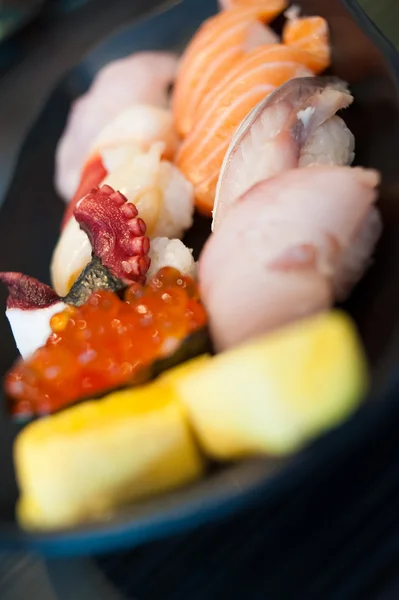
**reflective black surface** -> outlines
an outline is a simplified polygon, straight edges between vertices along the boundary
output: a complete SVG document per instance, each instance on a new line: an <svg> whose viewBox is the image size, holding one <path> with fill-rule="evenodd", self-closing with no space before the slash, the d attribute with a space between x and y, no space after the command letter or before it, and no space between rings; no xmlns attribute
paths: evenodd
<svg viewBox="0 0 399 600"><path fill-rule="evenodd" d="M280 464L267 461L249 461L214 474L199 484L166 496L139 504L120 514L115 521L66 533L42 536L25 536L15 525L13 515L16 492L11 463L11 441L16 431L4 414L0 420L0 542L5 547L34 548L51 553L83 553L106 551L119 546L130 546L199 525L209 519L225 517L251 503L261 502L263 512L254 528L259 529L261 520L275 525L262 533L262 544L273 549L282 535L296 532L292 561L303 551L308 556L302 540L311 527L326 532L330 518L336 537L357 535L364 525L344 534L350 505L355 519L357 503L365 498L364 519L369 519L367 495L371 488L376 490L375 507L391 491L385 492L385 479L389 480L389 491L398 485L396 439L399 413L394 390L390 398L383 393L399 353L394 337L398 323L399 284L395 265L399 257L399 170L396 165L399 154L399 115L396 56L367 20L355 9L360 28L342 3L330 0L318 1L304 0L301 4L305 11L325 15L332 30L334 72L349 81L357 101L348 115L348 121L356 136L359 163L380 168L383 174L381 201L385 230L375 264L352 298L349 306L361 329L374 374L374 402L370 401L351 422L316 443L282 469ZM107 61L138 49L181 48L201 21L215 9L216 3L197 0L185 0L167 12L136 28L126 28L96 49L56 87L27 138L20 155L2 210L0 224L0 270L22 270L48 282L48 265L57 237L63 206L56 197L52 184L54 149L65 122L71 100L85 90L95 72ZM16 355L6 319L0 318L0 368L3 373ZM234 542L241 549L244 533L226 546L226 553ZM286 554L282 546L274 558L281 561ZM209 536L213 544L228 533ZM220 562L226 561L222 549ZM2 291L0 301L6 298Z"/></svg>

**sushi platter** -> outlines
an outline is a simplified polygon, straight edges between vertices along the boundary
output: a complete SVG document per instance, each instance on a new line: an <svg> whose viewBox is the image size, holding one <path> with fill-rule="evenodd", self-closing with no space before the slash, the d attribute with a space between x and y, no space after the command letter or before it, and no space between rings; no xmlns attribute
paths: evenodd
<svg viewBox="0 0 399 600"><path fill-rule="evenodd" d="M0 544L61 553L86 553L133 545L234 513L262 496L270 504L296 491L314 489L323 469L331 477L348 479L350 469L363 473L358 464L360 449L381 438L399 418L394 398L399 288L393 264L399 256L398 174L393 159L399 152L399 101L395 52L363 17L353 18L351 4L304 1L290 7L285 0L231 0L218 3L186 0L168 5L136 29L126 27L103 42L60 82L25 141L2 211L0 222L0 275L5 313L1 320L3 395L0 513ZM39 139L42 151L33 157Z"/></svg>

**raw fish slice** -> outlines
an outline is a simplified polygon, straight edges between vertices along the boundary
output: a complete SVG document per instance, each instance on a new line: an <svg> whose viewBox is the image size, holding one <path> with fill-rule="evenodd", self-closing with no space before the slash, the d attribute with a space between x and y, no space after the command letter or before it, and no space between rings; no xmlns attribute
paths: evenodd
<svg viewBox="0 0 399 600"><path fill-rule="evenodd" d="M310 26L314 27L314 17L301 19L301 25L298 29L298 38L295 43L291 44L285 40L283 44L278 44L273 47L264 46L258 47L254 47L239 63L236 67L227 73L209 93L202 101L196 112L197 121L203 117L206 112L214 105L215 99L223 92L225 95L225 89L243 78L248 71L260 67L266 62L284 62L291 61L299 63L305 66L315 74L319 74L330 65L330 49L328 35L328 27L326 21L319 17L325 30L325 35L315 38L311 44L306 44L301 48L299 43L301 28L302 26L304 36L308 37L308 28L307 23L310 22ZM320 27L319 21L317 21L317 28Z"/></svg>
<svg viewBox="0 0 399 600"><path fill-rule="evenodd" d="M320 72L325 69L330 60L330 52L328 40L328 26L326 21L322 17L316 16L299 18L296 11L289 11L285 12L288 19L283 30L283 42L291 47L307 51L313 58L313 64L309 67L316 72Z"/></svg>
<svg viewBox="0 0 399 600"><path fill-rule="evenodd" d="M140 150L148 150L153 143L162 141L165 145L163 152L164 159L173 159L178 143L171 112L165 108L153 106L148 104L135 104L120 113L102 129L96 137L91 146L90 151L95 153L103 151L104 149L115 148L126 145L130 146L136 143Z"/></svg>
<svg viewBox="0 0 399 600"><path fill-rule="evenodd" d="M193 183L197 209L209 216L212 212L217 182L223 159L233 135L242 120L256 105L275 89L292 78L309 76L313 74L311 69L317 66L316 74L329 65L329 51L328 40L321 36L311 48L322 58L316 60L312 53L306 50L281 44L258 47L249 52L236 63L198 106L195 115L196 125L181 146L176 159L177 163L185 175Z"/></svg>
<svg viewBox="0 0 399 600"><path fill-rule="evenodd" d="M341 119L321 128L337 111L348 106L353 100L344 83L337 79L327 78L306 78L291 80L283 85L256 106L242 122L234 135L224 159L217 186L213 213L213 230L217 229L229 209L240 196L256 183L295 167L318 163L317 152L321 150L321 162L327 164L341 164L346 157L345 165L353 158L353 136ZM342 143L346 152L335 146Z"/></svg>
<svg viewBox="0 0 399 600"><path fill-rule="evenodd" d="M373 206L377 198L378 172L346 167L317 166L304 169L294 169L256 185L230 210L217 232L211 235L200 257L199 268L200 293L208 312L214 341L219 349L225 349L246 339L281 326L298 318L329 307L340 289L359 279L368 263L378 232L375 228L367 233L364 227L374 210Z"/></svg>
<svg viewBox="0 0 399 600"><path fill-rule="evenodd" d="M342 301L346 299L354 285L360 280L365 269L370 265L372 252L382 233L382 221L378 210L374 208L367 215L364 220L359 226L356 235L356 243L349 246L343 255L337 269L333 282L335 296L337 300Z"/></svg>
<svg viewBox="0 0 399 600"><path fill-rule="evenodd" d="M217 181L222 163L229 144L234 133L240 123L250 110L275 89L288 80L297 77L310 76L311 72L298 63L290 61L283 63L264 63L258 67L244 72L241 77L235 79L234 83L217 97L212 105L181 145L176 158L176 163L185 175L194 185L197 208L208 217L212 212Z"/></svg>
<svg viewBox="0 0 399 600"><path fill-rule="evenodd" d="M218 4L221 10L230 10L236 8L240 8L257 6L261 6L267 4L269 0L219 0Z"/></svg>
<svg viewBox="0 0 399 600"><path fill-rule="evenodd" d="M196 118L197 122L203 119L208 113L216 111L220 104L227 106L227 101L229 94L236 93L237 85L240 84L240 91L246 91L248 83L252 83L255 74L258 78L263 72L266 67L266 75L272 76L278 69L280 65L283 67L290 64L294 64L303 66L308 74L312 74L320 72L311 70L311 65L313 61L312 57L308 52L296 49L283 44L274 44L256 48L247 53L218 83L203 99L196 112ZM282 83L286 81L282 79Z"/></svg>
<svg viewBox="0 0 399 600"><path fill-rule="evenodd" d="M262 25L267 22L283 11L286 6L286 0L269 0L269 1L220 13L204 22L195 35L184 53L180 64L173 95L173 110L177 131L183 138L189 133L195 124L195 111L200 102L245 52L257 46L276 42L276 35Z"/></svg>
<svg viewBox="0 0 399 600"><path fill-rule="evenodd" d="M96 136L107 123L126 108L135 103L146 103L158 106L167 106L169 86L173 83L177 68L177 56L171 53L157 52L141 52L110 63L98 73L87 93L76 100L72 106L66 126L57 147L55 181L57 191L68 202L77 190L81 170L91 145Z"/></svg>

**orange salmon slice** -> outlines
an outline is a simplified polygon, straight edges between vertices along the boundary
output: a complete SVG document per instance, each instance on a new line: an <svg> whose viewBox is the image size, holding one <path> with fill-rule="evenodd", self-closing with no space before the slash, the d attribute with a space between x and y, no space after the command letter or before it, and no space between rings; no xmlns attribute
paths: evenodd
<svg viewBox="0 0 399 600"><path fill-rule="evenodd" d="M326 69L330 64L331 59L330 52L328 25L324 18L316 16L314 17L294 18L287 21L283 29L283 42L292 47L308 52L313 61L308 65L315 73L319 73Z"/></svg>
<svg viewBox="0 0 399 600"><path fill-rule="evenodd" d="M263 66L261 70L255 73L253 83L245 86L249 81L249 77L223 99L218 109L207 114L204 118L183 143L177 157L177 164L185 176L193 183L197 208L210 217L212 211L217 181L224 156L235 131L250 110L277 87L294 77L298 76L309 75L309 71L296 63L288 63L278 64L270 63ZM243 92L242 89L250 91Z"/></svg>
<svg viewBox="0 0 399 600"><path fill-rule="evenodd" d="M258 38L260 24L268 22L284 10L287 4L286 0L270 0L264 2L237 8L222 12L209 19L202 25L193 38L182 57L174 89L172 105L176 129L183 138L188 134L195 124L195 110L198 105L214 86L231 68L251 44L251 38ZM265 28L265 39L268 34Z"/></svg>
<svg viewBox="0 0 399 600"><path fill-rule="evenodd" d="M258 47L241 56L197 106L195 113L195 125L180 147L176 160L177 165L194 186L197 208L207 215L211 214L218 177L225 153L235 131L241 122L252 108L276 88L290 79L319 73L329 65L330 56L327 25L324 19L317 17L290 20L285 29L285 43Z"/></svg>

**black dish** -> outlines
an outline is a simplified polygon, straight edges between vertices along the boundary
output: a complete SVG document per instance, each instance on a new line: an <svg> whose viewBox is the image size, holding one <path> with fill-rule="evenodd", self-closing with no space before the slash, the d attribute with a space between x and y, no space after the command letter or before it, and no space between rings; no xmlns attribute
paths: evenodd
<svg viewBox="0 0 399 600"><path fill-rule="evenodd" d="M210 519L228 515L258 498L272 507L283 503L300 489L306 500L306 492L314 494L322 474L345 484L348 495L367 481L371 485L369 474L388 468L386 453L376 451L381 439L385 440L385 447L396 433L399 412L395 402L386 393L389 387L395 384L393 368L399 352L395 337L399 320L399 282L396 276L395 263L399 258L399 173L396 164L399 153L399 63L395 52L354 2L304 0L299 3L305 13L323 15L329 22L333 46L333 73L348 81L355 96L355 104L347 114L347 120L357 139L357 163L380 169L383 176L380 205L385 227L374 266L359 286L346 307L356 319L369 356L373 378L373 387L371 397L353 419L316 442L302 453L288 461L252 460L215 471L198 484L127 508L112 521L44 535L29 535L19 530L14 518L14 507L17 493L12 466L12 442L18 427L11 423L4 411L0 418L0 545L9 548L30 548L53 554L95 553L164 536L184 528L190 528ZM63 208L52 186L55 146L64 126L71 101L87 89L94 74L108 61L137 50L150 49L181 49L202 21L216 10L216 1L185 0L135 26L127 27L108 39L86 57L82 63L59 82L25 141L2 210L0 224L0 269L21 271L47 282L51 254L57 239ZM2 375L17 355L7 321L3 315L0 320L0 368ZM376 464L381 461L381 469L364 470L364 457ZM199 220L194 235L203 240L205 230L203 221ZM0 294L0 302L6 302L3 289ZM328 499L322 495L324 506L328 508Z"/></svg>

